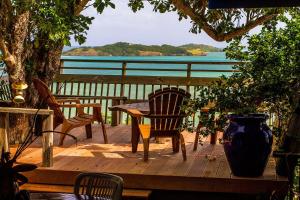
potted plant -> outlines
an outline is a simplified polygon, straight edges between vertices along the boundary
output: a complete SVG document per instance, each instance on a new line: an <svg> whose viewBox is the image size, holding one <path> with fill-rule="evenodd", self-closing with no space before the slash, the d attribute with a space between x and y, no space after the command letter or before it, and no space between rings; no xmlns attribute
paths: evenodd
<svg viewBox="0 0 300 200"><path fill-rule="evenodd" d="M240 77L240 73L229 77L223 77L208 88L200 88L197 98L190 102L190 109L195 110L200 109L210 104L210 108L204 115L200 112L199 122L206 128L201 132L203 135L216 132L216 131L224 129L227 124L223 139L224 150L233 174L239 176L247 176L252 177L262 175L272 148L272 142L273 140L271 130L266 124L267 115L263 114L252 114L255 113L260 113L264 111L262 106L260 106L262 100L258 100L253 94L251 84Z"/></svg>
<svg viewBox="0 0 300 200"><path fill-rule="evenodd" d="M300 123L300 113L298 112L300 105L299 97L300 91L300 67L299 62L300 40L300 31L299 27L300 23L299 9L291 9L288 15L282 15L265 26L259 34L248 37L248 47L246 51L242 51L243 47L239 42L235 41L227 48L227 56L234 59L250 62L239 68L244 75L248 78L252 78L254 83L252 86L258 99L260 98L269 113L272 113L273 121L272 131L276 139L275 148L287 152L294 152L299 153L299 149L293 147L299 146L300 136L300 130L296 128ZM278 175L287 175L286 166L286 161L278 158L276 167Z"/></svg>
<svg viewBox="0 0 300 200"><path fill-rule="evenodd" d="M229 161L233 157L227 154L230 153L229 146L232 145L232 137L234 134L229 132L236 130L254 129L256 128L247 128L246 121L253 125L260 125L264 131L254 137L258 146L258 136L264 135L269 140L269 144L260 144L259 146L264 153L264 158L259 158L266 162L271 149L272 139L271 130L276 139L276 148L286 148L290 140L284 140L286 144L282 145L283 137L288 130L288 128L294 132L296 126L299 122L297 116L292 118L292 114L299 105L300 84L299 47L300 47L299 40L300 36L299 29L299 10L291 10L289 16L280 16L263 27L260 33L252 36L244 36L248 41L247 47L241 44L241 38L232 41L226 49L226 54L228 58L242 61L242 63L233 67L240 71L228 77L223 76L217 81L207 88L199 88L197 98L190 102L190 111L194 110L198 110L213 102L214 106L212 110L214 116L218 116L217 125L218 130L224 128L226 124L224 119L227 117L229 124L225 130L224 139L224 149ZM252 176L261 174L263 170L257 170L257 174L248 170L249 174L238 174L233 168L232 162L230 165L233 172L237 175ZM257 113L268 113L270 117L269 121L272 126L269 129L266 124L266 115L257 115ZM209 121L202 125L211 128ZM280 20L285 26L277 26ZM253 165L253 169L258 168ZM264 163L259 165L263 167Z"/></svg>
<svg viewBox="0 0 300 200"><path fill-rule="evenodd" d="M33 164L16 164L17 159L28 146L38 138L34 134L33 128L31 127L23 142L18 146L14 155L12 157L9 152L5 152L4 148L1 149L0 166L0 199L13 200L25 200L30 199L29 193L26 191L20 191L19 186L24 184L28 182L28 179L23 175L19 172L24 172L34 170L37 166Z"/></svg>
<svg viewBox="0 0 300 200"><path fill-rule="evenodd" d="M25 190L19 190L19 186L24 184L28 182L28 180L21 172L31 171L37 168L37 166L33 164L17 164L17 160L19 156L23 153L25 149L31 145L38 137L44 133L49 132L64 134L71 137L77 142L77 138L72 135L58 131L52 130L54 131L43 131L36 128L36 121L38 113L39 108L34 116L28 118L32 125L29 128L27 133L26 133L24 138L18 146L13 156L12 157L10 152L5 151L4 146L0 152L0 199L11 200L29 200L30 198L29 192ZM43 101L41 101L39 106L43 105Z"/></svg>
<svg viewBox="0 0 300 200"><path fill-rule="evenodd" d="M40 136L34 132L34 128L37 115L35 115L33 124L30 128L23 141L17 148L13 157L9 152L5 152L4 147L1 151L0 164L0 199L11 200L30 200L29 192L23 190L19 190L19 186L20 186L28 182L28 180L21 172L31 171L37 168L37 166L33 164L17 164L17 160L24 150L32 144ZM66 134L58 131L42 131L41 134L48 132L58 133L61 134ZM77 143L77 138L69 134L65 135L72 137Z"/></svg>

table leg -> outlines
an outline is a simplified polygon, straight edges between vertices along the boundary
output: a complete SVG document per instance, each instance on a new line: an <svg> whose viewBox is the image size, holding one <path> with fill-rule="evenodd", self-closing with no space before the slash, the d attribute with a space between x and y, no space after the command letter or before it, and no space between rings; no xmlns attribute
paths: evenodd
<svg viewBox="0 0 300 200"><path fill-rule="evenodd" d="M137 152L137 149L140 137L139 122L139 118L131 116L131 120L132 132L131 143L132 141L132 151L133 153Z"/></svg>
<svg viewBox="0 0 300 200"><path fill-rule="evenodd" d="M4 151L5 152L9 152L9 146L8 135L9 121L9 117L8 113L1 113L0 116L0 152L1 154L3 149Z"/></svg>
<svg viewBox="0 0 300 200"><path fill-rule="evenodd" d="M53 114L50 114L47 119L44 121L43 128L44 131L50 131L50 132L47 132L43 133L42 138L42 166L45 167L52 167L53 165L53 132L52 133L53 129Z"/></svg>

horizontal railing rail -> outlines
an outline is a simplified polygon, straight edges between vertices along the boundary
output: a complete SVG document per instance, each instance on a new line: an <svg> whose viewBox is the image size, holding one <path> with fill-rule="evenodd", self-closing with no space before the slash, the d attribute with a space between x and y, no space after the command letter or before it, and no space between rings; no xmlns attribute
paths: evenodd
<svg viewBox="0 0 300 200"><path fill-rule="evenodd" d="M127 68L126 71L166 71L173 72L171 71L178 72L185 72L188 70L184 69L158 69L152 68L154 69L148 68ZM194 72L238 72L238 70L219 70L201 69L192 69L189 71ZM113 68L95 67L86 67L83 69L88 70L115 70L119 71L122 69L120 68ZM74 67L65 67L62 69L69 69L78 70L82 70L82 68Z"/></svg>
<svg viewBox="0 0 300 200"><path fill-rule="evenodd" d="M161 64L218 64L216 65L225 64L234 65L242 63L239 61L225 61L221 60L201 61L191 61L183 60L185 61L180 60L176 61L166 60L157 60L151 59L147 60L129 59L89 59L88 57L84 59L80 58L76 58L76 59L64 57L60 60L63 62L84 62L103 63L142 63Z"/></svg>

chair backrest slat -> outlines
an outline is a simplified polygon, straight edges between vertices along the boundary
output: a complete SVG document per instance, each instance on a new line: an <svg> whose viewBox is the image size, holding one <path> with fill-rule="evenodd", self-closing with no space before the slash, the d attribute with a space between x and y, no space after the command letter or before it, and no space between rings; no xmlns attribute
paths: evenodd
<svg viewBox="0 0 300 200"><path fill-rule="evenodd" d="M156 112L155 111L155 99L149 99L149 107L150 111ZM151 130L156 129L156 120L153 118L150 119L151 129L153 129Z"/></svg>
<svg viewBox="0 0 300 200"><path fill-rule="evenodd" d="M169 98L170 94L171 93L166 93L162 95L162 106L161 104L162 110L162 114L167 115L168 115L168 111L170 100ZM161 125L160 129L162 130L166 130L166 122L169 120L165 119L161 119Z"/></svg>
<svg viewBox="0 0 300 200"><path fill-rule="evenodd" d="M51 92L48 87L45 83L38 79L33 79L33 81L34 85L38 92L40 101L42 103L46 103L54 112L54 125L55 127L62 123L63 123L64 118L65 118L62 111L61 110L59 105L55 98Z"/></svg>
<svg viewBox="0 0 300 200"><path fill-rule="evenodd" d="M151 136L155 136L162 135L168 136L172 134L178 133L179 127L182 122L183 118L181 111L181 107L184 103L184 100L190 98L191 95L183 89L173 87L171 88L165 88L157 90L149 95L149 105L150 111L149 116L152 118L150 119L151 125L151 133L150 131ZM178 115L178 117L174 117L174 115ZM159 116L161 117L154 117Z"/></svg>
<svg viewBox="0 0 300 200"><path fill-rule="evenodd" d="M123 187L123 181L121 177L115 175L103 173L81 173L76 179L74 190L74 194L77 195L82 195L86 197L91 197L94 199L117 200L121 199Z"/></svg>

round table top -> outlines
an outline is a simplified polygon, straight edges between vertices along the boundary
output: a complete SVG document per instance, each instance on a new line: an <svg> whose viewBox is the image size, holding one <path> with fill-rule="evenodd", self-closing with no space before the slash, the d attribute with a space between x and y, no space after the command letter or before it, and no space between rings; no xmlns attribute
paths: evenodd
<svg viewBox="0 0 300 200"><path fill-rule="evenodd" d="M145 102L135 103L127 104L123 104L110 107L108 108L112 111L121 111L126 112L132 109L135 109L139 111L144 114L145 114L149 113L150 109L149 106L149 102L147 101Z"/></svg>

